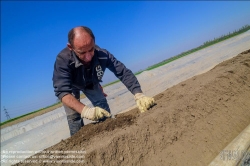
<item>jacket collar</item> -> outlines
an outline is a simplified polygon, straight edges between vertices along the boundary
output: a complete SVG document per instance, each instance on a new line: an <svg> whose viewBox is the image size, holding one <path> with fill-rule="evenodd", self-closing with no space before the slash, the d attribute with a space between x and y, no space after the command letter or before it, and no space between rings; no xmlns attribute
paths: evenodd
<svg viewBox="0 0 250 166"><path fill-rule="evenodd" d="M75 63L75 67L77 68L82 65L83 65L77 57L74 51L71 52L73 52L73 56Z"/></svg>
<svg viewBox="0 0 250 166"><path fill-rule="evenodd" d="M98 54L97 50L95 50L94 55L92 60L92 64L90 65L93 65L94 68L96 66L99 65Z"/></svg>

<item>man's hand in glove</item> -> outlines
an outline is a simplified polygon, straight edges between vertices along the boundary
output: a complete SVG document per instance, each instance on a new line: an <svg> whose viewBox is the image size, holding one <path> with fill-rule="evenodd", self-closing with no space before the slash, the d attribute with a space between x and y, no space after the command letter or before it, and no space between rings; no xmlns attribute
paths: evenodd
<svg viewBox="0 0 250 166"><path fill-rule="evenodd" d="M86 118L90 120L95 121L101 120L108 117L111 117L111 114L105 110L99 107L92 107L92 108L85 106L82 111L81 113L81 117L84 118Z"/></svg>
<svg viewBox="0 0 250 166"><path fill-rule="evenodd" d="M150 108L155 105L155 103L154 98L148 97L146 96L142 93L136 93L134 97L138 107L141 112L145 112L146 111Z"/></svg>

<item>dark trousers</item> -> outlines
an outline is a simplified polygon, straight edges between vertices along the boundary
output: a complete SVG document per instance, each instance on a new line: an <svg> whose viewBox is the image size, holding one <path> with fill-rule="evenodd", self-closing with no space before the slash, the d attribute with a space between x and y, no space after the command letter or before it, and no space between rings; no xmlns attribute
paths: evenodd
<svg viewBox="0 0 250 166"><path fill-rule="evenodd" d="M93 89L85 89L81 91L85 94L85 95L91 102L94 107L98 106L99 107L104 109L109 112L110 112L110 109L106 99L101 88L99 84L93 86ZM64 107L66 114L69 127L70 133L71 136L75 134L78 130L79 131L82 126L84 126L84 124L83 119L82 119L80 114L70 108L65 105L64 106ZM73 90L72 96L73 95L76 99L80 100L80 90Z"/></svg>

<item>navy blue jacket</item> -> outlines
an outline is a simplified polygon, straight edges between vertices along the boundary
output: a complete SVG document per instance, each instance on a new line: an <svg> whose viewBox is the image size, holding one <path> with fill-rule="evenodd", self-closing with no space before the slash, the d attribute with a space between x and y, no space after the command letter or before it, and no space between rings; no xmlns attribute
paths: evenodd
<svg viewBox="0 0 250 166"><path fill-rule="evenodd" d="M73 90L82 90L86 88L86 84L84 76L84 67L83 65L73 51L71 51L66 47L58 54L54 65L53 80L54 91L56 96L60 99L67 94L71 94ZM140 85L137 79L134 74L130 70L126 68L124 64L119 61L110 53L107 50L99 48L96 44L93 58L91 62L92 72L92 78L93 84L97 84L102 81L102 78L106 68L107 68L114 73L116 77L120 79L121 81L127 88L132 94L142 93Z"/></svg>

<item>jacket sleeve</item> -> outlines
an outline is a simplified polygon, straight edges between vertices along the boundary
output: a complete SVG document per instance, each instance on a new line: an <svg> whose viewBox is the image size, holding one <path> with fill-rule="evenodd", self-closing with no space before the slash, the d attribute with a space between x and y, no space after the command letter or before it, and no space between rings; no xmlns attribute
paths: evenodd
<svg viewBox="0 0 250 166"><path fill-rule="evenodd" d="M111 54L107 51L108 57L107 68L114 73L116 77L120 79L121 81L134 96L137 93L142 93L142 91L139 83L137 79L133 73L132 72L132 71L127 68L126 67L124 64L119 61Z"/></svg>
<svg viewBox="0 0 250 166"><path fill-rule="evenodd" d="M63 96L64 96L67 94L72 93L72 88L71 77L72 79L71 71L70 67L68 65L68 61L61 56L59 56L61 55L57 56L54 66L53 79L53 83L55 95L61 100Z"/></svg>

